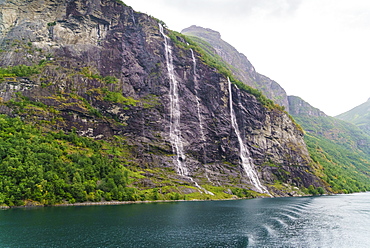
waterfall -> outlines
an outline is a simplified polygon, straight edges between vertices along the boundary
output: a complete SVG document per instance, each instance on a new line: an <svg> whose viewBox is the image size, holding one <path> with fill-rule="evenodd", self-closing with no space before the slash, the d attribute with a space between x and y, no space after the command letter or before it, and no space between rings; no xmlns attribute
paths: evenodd
<svg viewBox="0 0 370 248"><path fill-rule="evenodd" d="M134 14L134 10L132 8L132 17L133 23L136 27L136 23Z"/></svg>
<svg viewBox="0 0 370 248"><path fill-rule="evenodd" d="M203 154L203 163L205 164L207 160L206 153L205 149L204 144L206 141L203 129L203 122L202 117L200 111L200 101L198 93L199 85L197 78L196 67L196 61L193 50L191 49L190 49L192 57L193 63L193 68L194 82L195 88L194 86L196 97L197 109L197 113L199 122L199 126L200 130L202 144Z"/></svg>
<svg viewBox="0 0 370 248"><path fill-rule="evenodd" d="M233 107L232 92L230 79L228 77L229 99L232 126L237 136L240 148L240 157L242 162L242 166L245 172L249 178L252 184L260 193L265 193L270 195L268 191L261 183L256 172L253 168L253 163L248 150L244 144L242 139L238 125Z"/></svg>
<svg viewBox="0 0 370 248"><path fill-rule="evenodd" d="M169 43L169 38L164 32L162 24L158 24L161 33L164 38L165 55L168 73L170 81L170 134L170 140L173 150L176 155L175 161L177 173L182 176L187 176L188 172L187 168L182 164L185 159L183 148L183 144L181 139L180 120L180 110L178 90L178 82L176 78L174 70L172 53L172 49Z"/></svg>
<svg viewBox="0 0 370 248"><path fill-rule="evenodd" d="M203 153L203 162L204 164L207 162L207 158L205 149L204 144L206 141L203 129L203 122L200 111L200 100L198 94L199 84L197 79L196 66L196 61L193 50L191 49L190 49L192 57L193 63L193 68L194 82L195 88L194 86L196 96L197 108L197 112L199 123L200 132L201 136ZM209 194L214 195L212 192L206 191L204 188L205 193ZM209 182L211 182L210 178L209 178L207 173L205 173L206 176Z"/></svg>
<svg viewBox="0 0 370 248"><path fill-rule="evenodd" d="M182 163L185 161L185 157L183 148L183 144L181 139L180 120L180 114L181 116L180 108L178 90L178 82L175 75L174 67L173 62L172 49L169 43L169 38L164 32L163 26L159 23L160 32L164 38L165 55L168 73L170 81L170 94L169 92L170 100L170 140L172 147L173 151L176 155L176 159L174 160L176 167L177 173L182 176L190 180L198 189L200 193L204 193L214 195L212 192L210 192L203 188L189 176L188 168Z"/></svg>

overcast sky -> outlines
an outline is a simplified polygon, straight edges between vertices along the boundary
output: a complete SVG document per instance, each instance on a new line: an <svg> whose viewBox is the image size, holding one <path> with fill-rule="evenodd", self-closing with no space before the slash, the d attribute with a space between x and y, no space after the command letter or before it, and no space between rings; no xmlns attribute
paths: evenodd
<svg viewBox="0 0 370 248"><path fill-rule="evenodd" d="M180 32L184 28L195 25L213 29L221 33L222 39L234 46L238 51L246 55L258 72L278 82L286 91L288 95L296 95L328 114L332 116L345 112L370 99L370 0L364 0L122 0L128 5L139 11L153 16L165 22L170 29Z"/></svg>

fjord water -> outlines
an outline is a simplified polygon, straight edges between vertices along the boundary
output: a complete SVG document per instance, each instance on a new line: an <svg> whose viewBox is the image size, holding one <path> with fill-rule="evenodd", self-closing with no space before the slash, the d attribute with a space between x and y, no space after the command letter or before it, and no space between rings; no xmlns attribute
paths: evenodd
<svg viewBox="0 0 370 248"><path fill-rule="evenodd" d="M358 193L360 194L314 197L256 199L248 200L195 202L186 202L135 204L111 206L57 207L14 209L0 211L0 247L183 247L370 247L370 193Z"/></svg>

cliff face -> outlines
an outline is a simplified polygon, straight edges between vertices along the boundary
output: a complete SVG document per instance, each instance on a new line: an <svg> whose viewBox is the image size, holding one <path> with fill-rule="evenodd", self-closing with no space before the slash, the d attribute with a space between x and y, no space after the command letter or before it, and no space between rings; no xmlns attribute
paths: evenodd
<svg viewBox="0 0 370 248"><path fill-rule="evenodd" d="M278 83L263 75L258 73L245 55L237 51L233 46L222 40L219 32L194 25L181 31L183 34L197 37L209 43L216 54L222 58L227 63L232 66L229 67L237 78L244 83L252 87L261 91L266 96L278 104L285 107L285 110L289 112L289 107L287 95L285 91Z"/></svg>
<svg viewBox="0 0 370 248"><path fill-rule="evenodd" d="M304 142L302 133L285 113L279 110L266 108L251 95L231 85L232 104L240 133L239 137L231 121L230 92L227 79L215 69L203 63L199 55L189 48L183 38L171 35L172 39L167 38L172 33L166 29L162 31L158 21L144 14L136 12L118 1L108 0L85 1L81 0L56 1L50 0L2 0L0 4L0 66L11 68L26 64L24 75L4 75L1 84L2 112L12 116L20 116L26 121L54 130L76 131L80 135L101 139L124 139L132 148L130 158L144 171L146 187L166 186L161 177L154 168L165 168L172 176L172 180L182 180L191 186L195 183L222 186L229 185L259 191L243 167L240 157L240 141L247 147L248 161L261 182L272 194L285 195L284 191L273 186L275 180L301 187L322 186L320 180L314 175L311 160ZM20 106L26 101L31 104Z"/></svg>

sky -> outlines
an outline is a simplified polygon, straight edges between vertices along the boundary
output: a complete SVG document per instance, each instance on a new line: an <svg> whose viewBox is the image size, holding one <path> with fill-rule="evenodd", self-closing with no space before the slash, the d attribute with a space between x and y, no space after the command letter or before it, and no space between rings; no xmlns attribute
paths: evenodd
<svg viewBox="0 0 370 248"><path fill-rule="evenodd" d="M221 38L229 43L246 56L258 72L270 78L280 84L288 94L298 96L320 110L331 116L343 113L367 101L370 97L370 1L366 0L122 0L125 4L131 6L134 10L151 15L165 22L170 29L180 32L185 28L194 25L212 29L221 33Z"/></svg>

